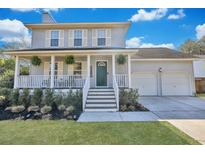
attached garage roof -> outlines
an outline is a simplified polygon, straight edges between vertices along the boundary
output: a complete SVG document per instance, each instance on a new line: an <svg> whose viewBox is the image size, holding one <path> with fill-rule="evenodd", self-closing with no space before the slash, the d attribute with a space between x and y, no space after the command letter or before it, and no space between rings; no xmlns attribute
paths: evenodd
<svg viewBox="0 0 205 154"><path fill-rule="evenodd" d="M177 51L172 49L166 48L138 48L138 52L132 56L132 59L183 59L198 58L198 57L191 55L193 54L188 54Z"/></svg>

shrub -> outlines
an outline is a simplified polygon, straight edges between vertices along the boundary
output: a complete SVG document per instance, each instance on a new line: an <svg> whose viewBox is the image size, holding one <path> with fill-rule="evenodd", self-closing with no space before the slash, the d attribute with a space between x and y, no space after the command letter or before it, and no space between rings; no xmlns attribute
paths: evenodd
<svg viewBox="0 0 205 154"><path fill-rule="evenodd" d="M45 105L45 106L40 109L42 110L40 110L42 114L46 114L50 112L52 109L52 107L50 106Z"/></svg>
<svg viewBox="0 0 205 154"><path fill-rule="evenodd" d="M59 105L58 108L59 111L64 111L66 109L65 105Z"/></svg>
<svg viewBox="0 0 205 154"><path fill-rule="evenodd" d="M0 88L0 95L5 97L5 101L8 102L10 98L11 92L12 90L8 88Z"/></svg>
<svg viewBox="0 0 205 154"><path fill-rule="evenodd" d="M71 105L75 108L74 109L73 113L77 114L81 113L82 109L82 91L80 90L78 90L74 92L71 90L70 90L64 98L63 96L62 104L63 104L68 107L68 106L72 106Z"/></svg>
<svg viewBox="0 0 205 154"><path fill-rule="evenodd" d="M41 89L34 89L33 96L32 94L31 101L31 105L36 106L36 105L40 107L42 102L42 98L43 92Z"/></svg>
<svg viewBox="0 0 205 154"><path fill-rule="evenodd" d="M46 89L44 95L43 99L43 103L41 104L49 106L50 104L52 106L54 102L54 94L53 90L49 89Z"/></svg>
<svg viewBox="0 0 205 154"><path fill-rule="evenodd" d="M29 89L23 89L23 93L19 96L19 104L23 105L27 108L30 104L30 96Z"/></svg>
<svg viewBox="0 0 205 154"><path fill-rule="evenodd" d="M33 56L31 59L31 61L32 65L37 66L39 66L41 63L41 59L37 56Z"/></svg>
<svg viewBox="0 0 205 154"><path fill-rule="evenodd" d="M54 101L57 106L62 104L63 97L62 93L58 93L54 95Z"/></svg>
<svg viewBox="0 0 205 154"><path fill-rule="evenodd" d="M36 112L40 110L39 106L29 106L28 108L28 112Z"/></svg>
<svg viewBox="0 0 205 154"><path fill-rule="evenodd" d="M136 104L137 102L138 96L139 98L138 91L138 90L130 88L131 89L128 89L124 90L126 89L121 89L120 92L120 99L119 100L121 105L133 103Z"/></svg>
<svg viewBox="0 0 205 154"><path fill-rule="evenodd" d="M5 103L5 96L1 96L0 94L0 106L4 105Z"/></svg>
<svg viewBox="0 0 205 154"><path fill-rule="evenodd" d="M127 110L127 106L125 105L120 105L120 111L124 111L123 112Z"/></svg>
<svg viewBox="0 0 205 154"><path fill-rule="evenodd" d="M14 70L5 70L0 76L0 87L13 88L14 82Z"/></svg>
<svg viewBox="0 0 205 154"><path fill-rule="evenodd" d="M20 105L18 99L19 101L19 89L14 89L11 94L11 98L10 99L12 104L16 105Z"/></svg>
<svg viewBox="0 0 205 154"><path fill-rule="evenodd" d="M25 110L25 107L22 105L18 106L15 106L11 107L11 112L14 113L19 113Z"/></svg>

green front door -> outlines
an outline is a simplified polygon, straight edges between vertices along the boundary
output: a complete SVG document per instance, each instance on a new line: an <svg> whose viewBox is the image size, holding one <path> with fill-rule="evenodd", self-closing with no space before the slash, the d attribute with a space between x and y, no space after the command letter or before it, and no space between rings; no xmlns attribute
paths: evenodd
<svg viewBox="0 0 205 154"><path fill-rule="evenodd" d="M96 71L97 75L96 73L96 78L97 82L96 80L97 86L107 86L107 62L105 61L99 61L95 64L97 65L96 67L97 69Z"/></svg>

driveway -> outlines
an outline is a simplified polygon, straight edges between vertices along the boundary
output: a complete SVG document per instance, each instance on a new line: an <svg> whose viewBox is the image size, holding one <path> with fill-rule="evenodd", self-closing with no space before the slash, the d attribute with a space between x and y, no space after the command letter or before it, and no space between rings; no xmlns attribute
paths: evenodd
<svg viewBox="0 0 205 154"><path fill-rule="evenodd" d="M153 113L161 119L163 120L172 119L205 119L205 100L203 100L197 97L140 97L139 100L139 102L147 108Z"/></svg>
<svg viewBox="0 0 205 154"><path fill-rule="evenodd" d="M165 120L169 122L176 127L190 136L198 141L202 144L205 144L205 100L195 97L140 97L138 101L142 104L162 120Z"/></svg>

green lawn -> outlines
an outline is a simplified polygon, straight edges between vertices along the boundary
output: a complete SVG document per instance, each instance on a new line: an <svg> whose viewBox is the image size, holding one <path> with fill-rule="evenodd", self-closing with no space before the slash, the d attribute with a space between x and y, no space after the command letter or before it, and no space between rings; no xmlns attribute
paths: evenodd
<svg viewBox="0 0 205 154"><path fill-rule="evenodd" d="M118 122L96 123L79 123L72 121L37 121L0 121L0 144L200 144L167 122Z"/></svg>
<svg viewBox="0 0 205 154"><path fill-rule="evenodd" d="M197 94L197 97L204 99L205 99L205 93L200 93L202 94Z"/></svg>

